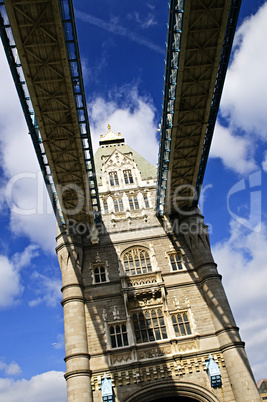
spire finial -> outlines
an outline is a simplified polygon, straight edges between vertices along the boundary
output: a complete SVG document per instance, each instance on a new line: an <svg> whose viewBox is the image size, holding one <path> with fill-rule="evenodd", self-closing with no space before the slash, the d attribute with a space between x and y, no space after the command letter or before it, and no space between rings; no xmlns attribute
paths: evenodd
<svg viewBox="0 0 267 402"><path fill-rule="evenodd" d="M101 138L100 145L105 145L113 143L114 141L120 143L124 143L124 139L121 137L121 133L115 134L115 133L111 131L111 125L109 124L107 125L108 131L105 135L101 135L100 138Z"/></svg>

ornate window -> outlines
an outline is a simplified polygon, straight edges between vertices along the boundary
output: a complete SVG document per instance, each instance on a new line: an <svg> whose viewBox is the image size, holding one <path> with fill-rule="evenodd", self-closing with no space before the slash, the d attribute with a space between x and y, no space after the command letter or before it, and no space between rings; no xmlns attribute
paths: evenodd
<svg viewBox="0 0 267 402"><path fill-rule="evenodd" d="M119 185L119 181L118 177L117 172L109 172L109 178L110 186L117 186Z"/></svg>
<svg viewBox="0 0 267 402"><path fill-rule="evenodd" d="M93 269L94 275L94 281L95 283L99 283L106 282L107 281L106 274L106 270L104 266L98 266Z"/></svg>
<svg viewBox="0 0 267 402"><path fill-rule="evenodd" d="M118 198L113 200L114 204L114 211L116 212L120 212L124 211L124 208L122 198Z"/></svg>
<svg viewBox="0 0 267 402"><path fill-rule="evenodd" d="M124 172L123 170L124 180L125 184L130 184L134 183L134 182L131 170L125 170Z"/></svg>
<svg viewBox="0 0 267 402"><path fill-rule="evenodd" d="M169 256L172 269L172 271L174 271L183 270L184 266L183 268L182 258L180 253L174 253Z"/></svg>
<svg viewBox="0 0 267 402"><path fill-rule="evenodd" d="M163 313L161 307L156 309L148 310L138 312L133 314L132 319L133 317L133 325L135 334L136 342L137 343L153 342L154 341L163 339L167 339L166 325L164 320Z"/></svg>
<svg viewBox="0 0 267 402"><path fill-rule="evenodd" d="M144 200L145 208L149 208L150 207L147 195L145 193L144 198Z"/></svg>
<svg viewBox="0 0 267 402"><path fill-rule="evenodd" d="M147 273L152 272L152 267L150 257L147 251L143 248L134 247L136 248L132 248L124 253L122 258L123 266L124 264L124 269L127 275L134 275L143 274Z"/></svg>
<svg viewBox="0 0 267 402"><path fill-rule="evenodd" d="M107 214L109 213L109 210L107 200L103 200L104 213Z"/></svg>
<svg viewBox="0 0 267 402"><path fill-rule="evenodd" d="M129 197L129 202L130 210L134 210L139 209L139 205L138 200L136 196L132 197Z"/></svg>
<svg viewBox="0 0 267 402"><path fill-rule="evenodd" d="M128 339L126 326L123 322L122 324L111 325L109 328L110 334L111 344L112 348L122 347L124 346L128 346Z"/></svg>
<svg viewBox="0 0 267 402"><path fill-rule="evenodd" d="M183 312L179 313L172 315L172 319L173 325L175 332L175 334L177 337L184 336L192 334L192 333L188 317L188 313L186 312Z"/></svg>

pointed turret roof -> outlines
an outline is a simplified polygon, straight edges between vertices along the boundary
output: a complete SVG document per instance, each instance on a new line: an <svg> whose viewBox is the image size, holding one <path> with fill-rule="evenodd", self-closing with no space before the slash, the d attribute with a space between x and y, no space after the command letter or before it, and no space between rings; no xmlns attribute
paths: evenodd
<svg viewBox="0 0 267 402"><path fill-rule="evenodd" d="M116 134L111 131L110 125L108 125L108 131L106 135L101 135L101 140L99 143L100 146L97 151L94 157L95 163L96 172L98 173L98 181L101 186L102 180L100 179L101 175L101 169L104 161L113 154L114 150L117 149L121 153L128 157L134 162L135 162L141 174L142 179L145 180L153 178L156 178L157 171L155 167L149 162L124 142L124 138L121 137L121 133Z"/></svg>
<svg viewBox="0 0 267 402"><path fill-rule="evenodd" d="M101 135L100 137L101 139L99 143L100 147L102 145L114 144L119 143L124 143L124 138L121 137L121 133L115 134L115 133L111 131L111 127L108 123L108 131L105 135Z"/></svg>

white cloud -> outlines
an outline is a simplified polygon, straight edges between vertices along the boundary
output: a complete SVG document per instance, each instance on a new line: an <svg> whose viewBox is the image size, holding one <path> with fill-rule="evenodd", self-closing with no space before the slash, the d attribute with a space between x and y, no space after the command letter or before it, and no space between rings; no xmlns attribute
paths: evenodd
<svg viewBox="0 0 267 402"><path fill-rule="evenodd" d="M229 301L234 313L238 325L241 329L241 333L242 337L246 343L246 348L256 379L266 378L267 358L266 342L267 326L266 310L267 302L267 277L266 273L267 269L266 253L267 243L267 228L263 223L261 232L250 232L232 220L231 225L231 234L230 238L224 241L217 243L213 249L214 258L223 277L223 281Z"/></svg>
<svg viewBox="0 0 267 402"><path fill-rule="evenodd" d="M0 284L0 308L7 307L17 303L18 299L21 295L24 289L20 281L20 276L13 265L8 259L8 258L4 256L0 256L0 275L1 279Z"/></svg>
<svg viewBox="0 0 267 402"><path fill-rule="evenodd" d="M250 172L257 167L251 155L253 150L253 148L249 139L245 137L241 137L233 134L229 128L226 128L217 123L215 129L215 131L211 147L210 156L216 158L221 158L223 163L225 167L242 174Z"/></svg>
<svg viewBox="0 0 267 402"><path fill-rule="evenodd" d="M34 286L34 291L38 296L37 298L30 301L29 304L30 307L34 307L44 302L48 307L54 307L58 305L62 297L61 288L62 284L60 279L53 279L34 271L31 277L31 282L36 284Z"/></svg>
<svg viewBox="0 0 267 402"><path fill-rule="evenodd" d="M65 402L67 398L66 389L66 382L63 376L63 372L50 371L33 377L29 380L22 379L15 381L9 378L0 379L0 400L7 402L18 402L18 397L20 402Z"/></svg>
<svg viewBox="0 0 267 402"><path fill-rule="evenodd" d="M132 20L138 23L142 29L146 29L151 27L152 26L157 25L159 24L155 21L155 17L153 13L149 12L147 15L143 16L144 15L140 16L141 15L137 12L133 12L135 13L128 14L127 17L128 20Z"/></svg>
<svg viewBox="0 0 267 402"><path fill-rule="evenodd" d="M21 373L21 369L17 363L16 362L12 362L8 364L3 361L0 361L0 371L2 371L8 376L13 375L17 375Z"/></svg>
<svg viewBox="0 0 267 402"><path fill-rule="evenodd" d="M165 48L157 45L152 42L145 37L138 34L129 30L128 27L126 28L118 24L118 19L113 17L111 21L107 22L99 18L84 12L77 10L75 10L76 19L80 19L81 21L86 22L99 28L107 31L119 36L126 37L133 42L135 42L165 56ZM150 20L146 21L146 26L149 21ZM150 25L154 22L150 21Z"/></svg>
<svg viewBox="0 0 267 402"><path fill-rule="evenodd" d="M27 246L23 252L19 253L18 252L13 255L12 260L13 263L16 268L16 270L20 269L30 264L31 260L39 255L38 248L39 250L39 246L35 244L29 244L31 245Z"/></svg>
<svg viewBox="0 0 267 402"><path fill-rule="evenodd" d="M111 124L111 131L116 133L121 132L122 137L125 138L126 143L151 163L155 165L157 161L158 151L159 146L156 139L157 127L155 123L155 110L152 104L146 99L140 96L136 88L122 88L113 98L105 99L100 97L96 98L94 102L89 105L91 130L94 152L98 149L100 137L100 134L107 134L107 125ZM119 98L124 100L124 107L120 106Z"/></svg>
<svg viewBox="0 0 267 402"><path fill-rule="evenodd" d="M3 255L0 255L0 308L4 308L9 307L18 303L21 296L23 292L24 288L21 283L20 269L26 266L31 263L32 259L38 256L38 246L34 245L30 245L21 253L17 253L10 259Z"/></svg>
<svg viewBox="0 0 267 402"><path fill-rule="evenodd" d="M11 217L10 226L11 230L15 235L20 236L26 236L32 241L36 242L44 251L49 252L54 254L56 245L55 239L56 235L56 224L55 217L52 215L43 214L30 216L18 215L12 212Z"/></svg>
<svg viewBox="0 0 267 402"><path fill-rule="evenodd" d="M267 33L266 29L267 11L267 1L259 10L256 14L245 20L236 33L233 50L233 58L227 73L221 103L220 112L229 126L228 130L217 124L214 135L210 157L221 158L226 167L238 173L246 173L255 169L255 153L260 147L261 143L267 141L267 115L266 111L267 97L267 82L266 75L267 53ZM266 165L266 159L262 154L263 162L263 169ZM235 134L238 132L242 132L242 138Z"/></svg>
<svg viewBox="0 0 267 402"><path fill-rule="evenodd" d="M25 235L33 241L37 243L46 251L54 251L56 231L55 219L51 210L51 206L47 194L39 169L33 146L31 141L16 91L1 43L0 46L0 82L1 92L5 95L0 97L0 158L1 164L4 174L4 178L1 182L1 207L5 209L2 213L6 213L7 206L10 210L10 228L13 233L18 236Z"/></svg>
<svg viewBox="0 0 267 402"><path fill-rule="evenodd" d="M226 81L221 104L223 114L231 119L232 124L241 128L246 132L250 132L254 136L263 138L267 141L267 116L266 112L267 94L266 66L267 62L267 49L266 45L267 41L266 23L267 17L267 3L265 3L254 16L247 19L237 31L234 50L235 50L233 61L227 73Z"/></svg>

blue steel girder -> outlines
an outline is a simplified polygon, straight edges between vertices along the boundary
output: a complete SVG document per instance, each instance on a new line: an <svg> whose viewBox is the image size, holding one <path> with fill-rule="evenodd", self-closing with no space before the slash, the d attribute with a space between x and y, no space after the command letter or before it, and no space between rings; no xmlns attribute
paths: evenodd
<svg viewBox="0 0 267 402"><path fill-rule="evenodd" d="M94 224L94 220L100 219L100 211L89 125L76 30L73 13L72 0L11 0L4 2L7 14L25 78L30 98L38 124L38 132L43 151L40 156L37 151L38 159L45 178L46 184L52 181L64 223L70 218L80 223ZM19 93L21 101L24 95ZM28 123L27 114L23 108Z"/></svg>
<svg viewBox="0 0 267 402"><path fill-rule="evenodd" d="M161 125L161 133L158 168L158 180L156 204L157 215L172 214L197 205L204 174L218 110L238 16L241 0L171 0L166 55L165 85L163 93L163 113Z"/></svg>
<svg viewBox="0 0 267 402"><path fill-rule="evenodd" d="M21 104L29 131L41 170L56 218L59 227L65 224L57 194L46 157L39 129L36 120L24 75L17 51L13 36L4 5L4 2L0 2L0 34L1 38L12 75Z"/></svg>

